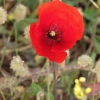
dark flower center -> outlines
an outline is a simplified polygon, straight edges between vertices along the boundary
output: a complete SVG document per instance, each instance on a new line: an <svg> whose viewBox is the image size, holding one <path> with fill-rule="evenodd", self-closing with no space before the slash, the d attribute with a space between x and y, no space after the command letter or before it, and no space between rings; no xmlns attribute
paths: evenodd
<svg viewBox="0 0 100 100"><path fill-rule="evenodd" d="M51 45L55 43L60 43L62 39L62 32L60 32L58 26L54 24L50 26L50 29L45 31L46 34L43 36L42 37L43 40L46 45Z"/></svg>
<svg viewBox="0 0 100 100"><path fill-rule="evenodd" d="M48 37L49 38L54 39L56 36L56 32L55 31L51 31L47 33Z"/></svg>

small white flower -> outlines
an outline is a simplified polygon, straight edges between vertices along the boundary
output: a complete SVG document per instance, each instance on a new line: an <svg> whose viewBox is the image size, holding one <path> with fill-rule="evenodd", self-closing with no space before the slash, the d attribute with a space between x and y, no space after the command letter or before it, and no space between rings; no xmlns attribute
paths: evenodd
<svg viewBox="0 0 100 100"><path fill-rule="evenodd" d="M16 71L23 68L24 64L23 66L24 63L19 56L14 56L12 62L11 60L10 68L14 70L15 71Z"/></svg>
<svg viewBox="0 0 100 100"><path fill-rule="evenodd" d="M96 73L97 72L100 71L100 61L99 59L96 63L95 68Z"/></svg>
<svg viewBox="0 0 100 100"><path fill-rule="evenodd" d="M17 5L14 11L14 17L16 21L20 21L24 19L26 16L26 7L24 5L20 4L18 5Z"/></svg>
<svg viewBox="0 0 100 100"><path fill-rule="evenodd" d="M79 7L78 10L81 15L84 15L82 8Z"/></svg>
<svg viewBox="0 0 100 100"><path fill-rule="evenodd" d="M16 76L21 76L21 77L25 76L29 76L27 75L31 76L28 70L25 66L24 61L22 61L22 60L19 56L15 56L15 58L14 56L11 62L10 67L13 71L14 71Z"/></svg>
<svg viewBox="0 0 100 100"><path fill-rule="evenodd" d="M24 93L25 92L25 88L22 86L17 86L16 89L19 93Z"/></svg>
<svg viewBox="0 0 100 100"><path fill-rule="evenodd" d="M24 30L24 34L26 39L30 39L29 31L30 29L30 25L28 26L26 26Z"/></svg>
<svg viewBox="0 0 100 100"><path fill-rule="evenodd" d="M36 96L36 100L43 100L45 95L46 94L42 91L41 91L37 93Z"/></svg>
<svg viewBox="0 0 100 100"><path fill-rule="evenodd" d="M98 73L96 73L96 78L98 83L100 83L100 72Z"/></svg>
<svg viewBox="0 0 100 100"><path fill-rule="evenodd" d="M85 67L92 64L92 60L90 56L87 55L83 55L79 57L78 60L78 65L79 65L83 67Z"/></svg>
<svg viewBox="0 0 100 100"><path fill-rule="evenodd" d="M94 68L96 73L97 82L100 83L100 60L98 60Z"/></svg>
<svg viewBox="0 0 100 100"><path fill-rule="evenodd" d="M15 85L17 80L17 78L12 76L13 77L5 77L4 82L3 80L0 84L0 89L3 89L8 88L12 90L12 89Z"/></svg>
<svg viewBox="0 0 100 100"><path fill-rule="evenodd" d="M5 22L7 19L7 11L2 7L0 7L0 25L5 23Z"/></svg>
<svg viewBox="0 0 100 100"><path fill-rule="evenodd" d="M67 57L70 57L70 51L68 50L64 51L67 53Z"/></svg>

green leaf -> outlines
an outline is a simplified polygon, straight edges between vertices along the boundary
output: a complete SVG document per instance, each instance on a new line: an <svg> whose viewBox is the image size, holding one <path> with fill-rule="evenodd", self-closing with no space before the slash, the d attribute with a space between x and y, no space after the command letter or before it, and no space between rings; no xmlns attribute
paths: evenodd
<svg viewBox="0 0 100 100"><path fill-rule="evenodd" d="M97 53L95 51L93 52L92 52L91 56L93 64L95 63L95 61Z"/></svg>
<svg viewBox="0 0 100 100"><path fill-rule="evenodd" d="M4 30L4 28L1 24L0 29L0 35Z"/></svg>
<svg viewBox="0 0 100 100"><path fill-rule="evenodd" d="M100 53L100 36L95 36L95 49L97 53Z"/></svg>
<svg viewBox="0 0 100 100"><path fill-rule="evenodd" d="M32 9L38 8L37 7L39 2L37 1L39 0L29 0L31 1L27 0L23 0L22 4L23 3L26 7L27 6Z"/></svg>
<svg viewBox="0 0 100 100"><path fill-rule="evenodd" d="M61 1L65 2L70 5L73 6L77 3L76 2L75 0L69 0L65 1L67 0L63 0Z"/></svg>
<svg viewBox="0 0 100 100"><path fill-rule="evenodd" d="M54 97L52 93L50 92L49 91L50 99L50 100L54 100ZM48 96L47 98L48 94L47 92L46 96L46 100L48 100Z"/></svg>
<svg viewBox="0 0 100 100"><path fill-rule="evenodd" d="M29 25L30 23L35 22L38 20L35 18L25 18L25 19L17 23L17 28L19 31L23 31L25 27Z"/></svg>
<svg viewBox="0 0 100 100"><path fill-rule="evenodd" d="M35 95L39 92L44 90L37 84L36 83L32 83L30 87L31 90L34 96Z"/></svg>
<svg viewBox="0 0 100 100"><path fill-rule="evenodd" d="M91 21L94 21L96 17L96 11L94 9L90 8L86 8L84 12L84 17L87 19Z"/></svg>

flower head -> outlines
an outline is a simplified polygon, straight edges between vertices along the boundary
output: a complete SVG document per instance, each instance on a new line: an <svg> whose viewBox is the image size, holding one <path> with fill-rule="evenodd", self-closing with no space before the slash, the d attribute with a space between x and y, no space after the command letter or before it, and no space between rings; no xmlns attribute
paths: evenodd
<svg viewBox="0 0 100 100"><path fill-rule="evenodd" d="M35 48L37 52L40 56L44 56L50 60L53 61L60 63L63 62L67 55L67 53L65 51L71 48L72 48L76 41L81 39L83 34L84 29L84 25L82 16L75 7L72 7L58 0L53 0L53 1L46 3L43 4L39 7L38 12L39 19L37 23L37 24L32 23L30 26L30 36L32 43Z"/></svg>
<svg viewBox="0 0 100 100"><path fill-rule="evenodd" d="M20 5L17 5L14 11L14 17L16 21L20 21L24 19L26 15L26 7L22 4L18 4Z"/></svg>
<svg viewBox="0 0 100 100"><path fill-rule="evenodd" d="M93 90L89 87L87 87L85 91L87 94L91 92Z"/></svg>
<svg viewBox="0 0 100 100"><path fill-rule="evenodd" d="M26 26L24 30L24 32L25 38L30 39L29 33L30 27L31 26Z"/></svg>
<svg viewBox="0 0 100 100"><path fill-rule="evenodd" d="M21 56L14 56L11 62L10 67L15 73L16 76L18 76L22 77L27 75L28 76L29 75L30 77L30 74L28 70L25 66L24 61L19 57Z"/></svg>
<svg viewBox="0 0 100 100"><path fill-rule="evenodd" d="M45 93L42 91L41 91L37 93L36 96L36 100L39 100L44 99Z"/></svg>
<svg viewBox="0 0 100 100"><path fill-rule="evenodd" d="M76 97L77 98L80 100L83 100L84 97L87 97L87 93L88 94L93 90L89 87L85 87L80 83L82 82L86 82L86 78L84 77L80 77L79 79L75 79L75 85L73 91L74 89L73 93L74 91L74 94Z"/></svg>
<svg viewBox="0 0 100 100"><path fill-rule="evenodd" d="M80 77L79 80L81 82L86 82L86 78L84 77Z"/></svg>
<svg viewBox="0 0 100 100"><path fill-rule="evenodd" d="M7 11L2 7L0 7L0 25L5 23L5 22L7 19Z"/></svg>
<svg viewBox="0 0 100 100"><path fill-rule="evenodd" d="M85 67L89 65L92 65L92 61L91 57L85 54L83 55L81 55L78 59L78 65L83 66L81 67Z"/></svg>
<svg viewBox="0 0 100 100"><path fill-rule="evenodd" d="M97 82L100 83L100 61L99 59L96 63L95 68L94 68L96 72L96 74Z"/></svg>
<svg viewBox="0 0 100 100"><path fill-rule="evenodd" d="M74 89L74 93L77 98L82 99L84 95L82 88L79 86L75 86Z"/></svg>

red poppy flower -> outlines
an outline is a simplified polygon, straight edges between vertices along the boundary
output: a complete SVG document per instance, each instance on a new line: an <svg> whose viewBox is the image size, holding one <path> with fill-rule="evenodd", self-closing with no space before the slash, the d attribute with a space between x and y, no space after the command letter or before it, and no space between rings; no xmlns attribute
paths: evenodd
<svg viewBox="0 0 100 100"><path fill-rule="evenodd" d="M81 39L83 34L84 29L84 25L82 16L75 7L72 7L60 1L56 0L50 2L48 2L41 5L38 10L38 14L39 18L37 24L32 23L30 26L30 37L33 45L37 52L40 56L44 56L50 60L56 62L61 63L66 58L67 54L65 51L71 48L72 48L76 41Z"/></svg>

